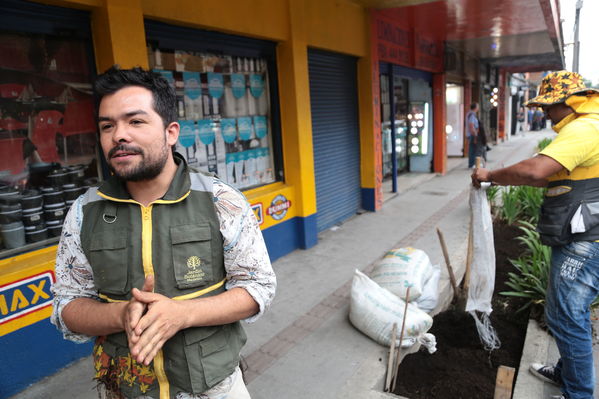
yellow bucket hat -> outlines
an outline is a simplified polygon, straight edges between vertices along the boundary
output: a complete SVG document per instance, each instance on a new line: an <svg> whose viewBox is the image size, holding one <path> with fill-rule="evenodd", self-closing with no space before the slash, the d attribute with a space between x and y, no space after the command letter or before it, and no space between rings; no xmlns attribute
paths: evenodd
<svg viewBox="0 0 599 399"><path fill-rule="evenodd" d="M548 74L542 81L538 96L526 102L525 105L531 107L556 104L565 102L567 98L575 94L586 93L599 93L599 90L586 87L580 74L563 70Z"/></svg>

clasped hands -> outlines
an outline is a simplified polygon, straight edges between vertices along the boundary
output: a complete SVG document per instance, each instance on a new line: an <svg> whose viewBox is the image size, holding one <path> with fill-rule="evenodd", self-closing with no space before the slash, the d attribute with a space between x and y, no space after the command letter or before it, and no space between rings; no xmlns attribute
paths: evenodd
<svg viewBox="0 0 599 399"><path fill-rule="evenodd" d="M123 316L123 322L129 345L131 356L139 363L149 365L166 341L184 327L185 317L185 311L183 303L153 292L154 286L154 275L147 275L142 290L132 288L132 297L126 305Z"/></svg>

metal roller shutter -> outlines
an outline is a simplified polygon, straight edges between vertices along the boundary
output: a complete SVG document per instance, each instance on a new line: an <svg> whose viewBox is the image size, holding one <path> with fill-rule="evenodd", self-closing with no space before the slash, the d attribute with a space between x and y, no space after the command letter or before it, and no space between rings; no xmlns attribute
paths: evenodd
<svg viewBox="0 0 599 399"><path fill-rule="evenodd" d="M317 203L317 227L320 232L355 214L361 206L359 133L358 129L357 73L356 59L352 57L318 50L309 50L308 55L314 156Z"/></svg>

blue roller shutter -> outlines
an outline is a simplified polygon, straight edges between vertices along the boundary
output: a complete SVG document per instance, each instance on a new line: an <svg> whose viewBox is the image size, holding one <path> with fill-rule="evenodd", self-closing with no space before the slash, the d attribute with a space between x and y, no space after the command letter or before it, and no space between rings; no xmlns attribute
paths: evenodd
<svg viewBox="0 0 599 399"><path fill-rule="evenodd" d="M320 232L348 218L356 213L361 206L359 133L358 128L357 69L356 58L339 54L309 49L308 55L313 139L317 205L317 227Z"/></svg>

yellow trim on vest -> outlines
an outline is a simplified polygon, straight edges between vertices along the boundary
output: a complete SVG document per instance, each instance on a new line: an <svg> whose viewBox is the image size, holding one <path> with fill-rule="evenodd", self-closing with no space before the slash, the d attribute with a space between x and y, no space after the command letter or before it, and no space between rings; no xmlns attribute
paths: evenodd
<svg viewBox="0 0 599 399"><path fill-rule="evenodd" d="M158 380L159 388L159 399L170 399L170 384L166 376L164 368L164 361L163 352L161 348L157 353L153 361L154 366L154 370Z"/></svg>
<svg viewBox="0 0 599 399"><path fill-rule="evenodd" d="M181 201L190 195L191 189L177 200L157 200L150 203L147 207L140 203L132 199L120 199L109 196L97 190L97 194L103 198L117 202L128 203L133 203L139 205L141 210L142 226L142 262L145 278L149 275L155 275L152 260L152 208L154 203L163 204L173 204ZM170 399L170 385L164 369L164 359L162 350L160 350L154 359L154 368L159 384L160 399ZM224 280L216 284L195 293L189 294L172 299L187 299L188 297L195 298L220 287L224 282ZM111 300L104 295L100 295L100 297L109 301L118 302L122 301Z"/></svg>
<svg viewBox="0 0 599 399"><path fill-rule="evenodd" d="M226 278L213 285L199 291L192 293L175 297L171 299L178 300L185 300L192 299L205 295L205 294L213 291L223 286L226 280Z"/></svg>
<svg viewBox="0 0 599 399"><path fill-rule="evenodd" d="M191 293L179 296L173 297L170 299L177 300L183 300L194 299L204 295L217 289L223 286L227 279L225 278L219 282L201 290ZM115 299L111 298L104 294L99 293L99 297L104 300L110 303L128 302L128 300L123 300Z"/></svg>
<svg viewBox="0 0 599 399"><path fill-rule="evenodd" d="M97 191L97 194L101 197L112 201L119 202L128 203L132 203L136 204L141 205L140 203L132 199L121 199L109 196L105 194L100 191Z"/></svg>
<svg viewBox="0 0 599 399"><path fill-rule="evenodd" d="M165 200L159 199L155 201L152 202L152 204L156 203L163 204L172 204L177 203L188 197L191 192L191 190L190 190L178 199L174 200Z"/></svg>
<svg viewBox="0 0 599 399"><path fill-rule="evenodd" d="M110 303L117 303L124 302L128 302L128 300L124 300L114 299L109 297L104 294L99 293L99 297L104 300Z"/></svg>
<svg viewBox="0 0 599 399"><path fill-rule="evenodd" d="M151 204L147 207L140 205L142 221L142 263L145 277L155 274L153 267L152 258L152 209L153 205Z"/></svg>

